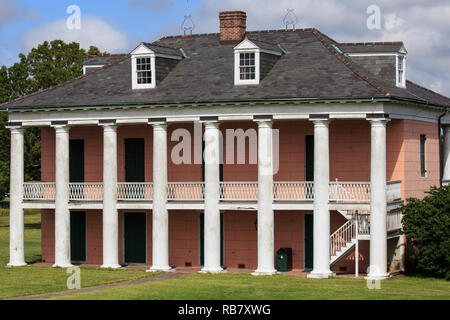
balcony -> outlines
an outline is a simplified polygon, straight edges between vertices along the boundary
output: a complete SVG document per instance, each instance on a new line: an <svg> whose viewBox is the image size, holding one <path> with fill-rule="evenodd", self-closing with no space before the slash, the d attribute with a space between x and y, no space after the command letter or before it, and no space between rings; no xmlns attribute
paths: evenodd
<svg viewBox="0 0 450 320"><path fill-rule="evenodd" d="M329 202L336 204L370 204L370 182L345 182L335 181L329 183ZM273 189L273 202L300 202L311 203L314 199L314 182L274 182ZM258 196L258 182L220 182L220 202L257 202ZM202 182L170 182L168 186L167 201L172 202L204 202L205 184ZM120 182L117 186L118 201L132 201L151 202L153 198L153 183L124 183ZM69 183L69 201L98 202L103 201L103 183ZM56 192L56 183L38 182L26 182L24 186L24 201L45 201L50 202L55 200ZM401 181L394 181L387 184L387 197L388 203L401 198Z"/></svg>

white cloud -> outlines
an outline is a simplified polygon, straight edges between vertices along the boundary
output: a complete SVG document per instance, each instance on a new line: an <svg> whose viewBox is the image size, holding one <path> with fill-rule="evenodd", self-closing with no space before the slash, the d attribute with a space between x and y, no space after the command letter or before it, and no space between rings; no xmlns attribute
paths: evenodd
<svg viewBox="0 0 450 320"><path fill-rule="evenodd" d="M38 16L37 12L32 11L27 8L23 5L17 4L10 0L0 0L0 35L3 28L6 23L10 21L22 21L28 19L34 19Z"/></svg>
<svg viewBox="0 0 450 320"><path fill-rule="evenodd" d="M82 14L81 21L81 28L71 30L67 28L65 19L55 21L28 31L22 35L21 40L24 51L29 52L32 48L45 41L57 40L63 40L68 43L74 41L80 43L81 47L88 48L92 45L96 46L102 51L107 51L111 53L119 53L128 52L130 48L130 44L126 33L116 29L106 22L99 18Z"/></svg>

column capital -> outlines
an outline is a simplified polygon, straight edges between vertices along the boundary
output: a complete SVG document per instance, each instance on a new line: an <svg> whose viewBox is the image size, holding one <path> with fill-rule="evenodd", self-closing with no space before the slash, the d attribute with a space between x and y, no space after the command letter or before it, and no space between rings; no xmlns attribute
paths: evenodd
<svg viewBox="0 0 450 320"><path fill-rule="evenodd" d="M330 123L332 122L332 120L323 118L325 119L308 119L312 122L313 122L315 128L319 128L324 127L328 128Z"/></svg>
<svg viewBox="0 0 450 320"><path fill-rule="evenodd" d="M450 132L450 124L443 124L441 125L444 131L446 132Z"/></svg>
<svg viewBox="0 0 450 320"><path fill-rule="evenodd" d="M53 125L51 126L55 129L56 133L68 133L70 131L70 127L67 125Z"/></svg>
<svg viewBox="0 0 450 320"><path fill-rule="evenodd" d="M159 122L155 123L149 123L153 128L154 130L165 131L167 130L168 124L165 122Z"/></svg>
<svg viewBox="0 0 450 320"><path fill-rule="evenodd" d="M270 128L270 130L273 126L273 120L271 119L254 119L254 122L256 122L258 126L258 128Z"/></svg>
<svg viewBox="0 0 450 320"><path fill-rule="evenodd" d="M209 121L201 121L201 123L203 123L205 127L205 130L210 129L216 129L218 130L221 123L217 120L211 120Z"/></svg>
<svg viewBox="0 0 450 320"><path fill-rule="evenodd" d="M391 119L385 118L369 118L371 119L366 119L370 122L372 127L383 127L385 128L387 124L390 120Z"/></svg>
<svg viewBox="0 0 450 320"><path fill-rule="evenodd" d="M14 135L19 134L23 135L24 131L24 128L22 127L10 126L5 127L11 131L11 135Z"/></svg>
<svg viewBox="0 0 450 320"><path fill-rule="evenodd" d="M117 132L117 127L119 127L115 124L102 124L99 126L103 127L104 132Z"/></svg>

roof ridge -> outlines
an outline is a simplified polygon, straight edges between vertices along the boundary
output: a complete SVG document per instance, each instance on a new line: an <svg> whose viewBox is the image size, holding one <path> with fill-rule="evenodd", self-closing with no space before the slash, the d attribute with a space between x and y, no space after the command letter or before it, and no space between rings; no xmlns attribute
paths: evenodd
<svg viewBox="0 0 450 320"><path fill-rule="evenodd" d="M322 45L326 48L342 63L357 76L375 88L379 91L387 96L391 96L390 92L385 89L379 85L374 81L370 79L360 71L353 67L351 62L343 55L340 54L335 50L320 36L321 32L315 29L313 29L312 33L313 33Z"/></svg>
<svg viewBox="0 0 450 320"><path fill-rule="evenodd" d="M444 95L427 88L424 87L416 83L409 80L406 80L406 82L411 84L417 87L421 88L421 89L431 93L435 94L448 100L450 100L450 98Z"/></svg>
<svg viewBox="0 0 450 320"><path fill-rule="evenodd" d="M259 33L280 32L306 32L314 30L314 28L308 27L309 28L295 29L287 29L289 30L283 29L278 29L258 30L246 31L246 34L251 33L255 34ZM155 41L156 42L162 41L166 39L179 38L185 38L203 36L221 35L219 34L221 33L218 32L214 33L203 33L188 35L179 35L165 36ZM332 40L335 42L337 41Z"/></svg>
<svg viewBox="0 0 450 320"><path fill-rule="evenodd" d="M38 94L50 91L68 84L73 82L76 80L84 78L101 70L103 70L112 66L130 57L130 55L128 54L120 54L126 57L123 58L118 60L115 60L107 64L100 68L96 68L93 70L81 75L74 78L68 80L62 83L34 92L0 104L0 107L14 102L20 101L26 98L37 95Z"/></svg>
<svg viewBox="0 0 450 320"><path fill-rule="evenodd" d="M346 42L338 43L338 45L375 45L387 45L404 44L403 41L394 41L390 42Z"/></svg>

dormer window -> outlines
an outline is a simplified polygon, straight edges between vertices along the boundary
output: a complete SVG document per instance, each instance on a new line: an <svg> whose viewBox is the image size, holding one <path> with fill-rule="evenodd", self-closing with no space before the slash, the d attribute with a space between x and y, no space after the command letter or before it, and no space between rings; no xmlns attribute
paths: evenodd
<svg viewBox="0 0 450 320"><path fill-rule="evenodd" d="M255 80L256 78L256 66L255 59L256 53L254 52L248 52L246 53L240 53L240 80Z"/></svg>
<svg viewBox="0 0 450 320"><path fill-rule="evenodd" d="M235 68L234 75L235 85L258 85L260 82L272 68L280 56L284 53L284 49L280 46L273 44L256 40L251 40L247 38L234 48L235 56Z"/></svg>
<svg viewBox="0 0 450 320"><path fill-rule="evenodd" d="M152 89L156 87L176 65L178 61L183 58L183 51L179 49L160 45L161 44L149 43L141 43L131 54L132 76L132 90L143 89Z"/></svg>
<svg viewBox="0 0 450 320"><path fill-rule="evenodd" d="M156 87L155 78L155 55L136 55L132 57L132 89L150 89Z"/></svg>
<svg viewBox="0 0 450 320"><path fill-rule="evenodd" d="M398 55L397 58L397 86L400 87L406 87L405 65L405 63L406 59L404 55Z"/></svg>
<svg viewBox="0 0 450 320"><path fill-rule="evenodd" d="M141 58L136 58L136 64L137 80L137 84L151 84L152 82L152 71L151 62L152 58L150 57L143 57Z"/></svg>

